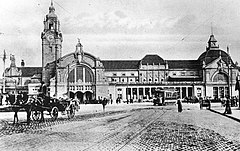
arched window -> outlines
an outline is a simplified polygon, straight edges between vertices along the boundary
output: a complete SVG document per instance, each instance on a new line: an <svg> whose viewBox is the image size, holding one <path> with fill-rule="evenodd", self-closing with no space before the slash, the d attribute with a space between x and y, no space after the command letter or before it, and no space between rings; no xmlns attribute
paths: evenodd
<svg viewBox="0 0 240 151"><path fill-rule="evenodd" d="M213 79L213 82L228 82L228 78L227 75L226 75L223 73L219 73L215 75Z"/></svg>
<svg viewBox="0 0 240 151"><path fill-rule="evenodd" d="M54 29L54 26L53 22L49 22L49 29L52 29L50 30Z"/></svg>
<svg viewBox="0 0 240 151"><path fill-rule="evenodd" d="M93 82L93 75L90 69L82 66L77 66L76 68L70 71L69 76L69 82L75 82L75 78L76 80L76 82ZM84 71L85 73L85 78L84 75Z"/></svg>
<svg viewBox="0 0 240 151"><path fill-rule="evenodd" d="M91 69L85 68L86 69L85 72L85 82L93 82L93 78L92 73L90 70Z"/></svg>

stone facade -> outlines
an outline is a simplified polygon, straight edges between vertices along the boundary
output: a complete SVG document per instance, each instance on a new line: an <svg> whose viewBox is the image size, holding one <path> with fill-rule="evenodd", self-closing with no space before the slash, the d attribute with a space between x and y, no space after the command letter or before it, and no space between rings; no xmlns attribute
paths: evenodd
<svg viewBox="0 0 240 151"><path fill-rule="evenodd" d="M50 96L54 96L61 97L66 94L73 98L77 98L84 102L90 102L104 97L114 99L120 98L123 100L131 99L138 100L151 99L156 89L160 89L168 91L173 90L177 97L183 98L196 96L218 98L229 96L237 96L237 92L235 91L236 77L238 74L238 68L233 62L229 53L229 50L225 51L220 49L214 36L210 34L206 49L196 60L165 60L157 54L148 54L140 60L102 60L84 51L82 43L78 40L75 50L72 53L62 56L62 34L60 30L60 24L52 3L49 8L49 12L44 20L44 29L41 36L42 42L42 67L35 67L36 69L29 67L16 67L14 60L6 70L5 75L15 82L11 82L13 87L17 85L21 85L26 86L31 83L41 82L32 76L39 73L29 72L31 70L41 70L42 74L41 78L49 87Z"/></svg>

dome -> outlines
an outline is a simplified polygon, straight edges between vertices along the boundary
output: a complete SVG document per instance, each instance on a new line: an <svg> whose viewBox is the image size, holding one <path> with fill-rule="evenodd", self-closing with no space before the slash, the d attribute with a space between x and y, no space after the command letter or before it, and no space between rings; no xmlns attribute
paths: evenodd
<svg viewBox="0 0 240 151"><path fill-rule="evenodd" d="M210 63L216 59L219 58L220 54L222 59L224 62L228 62L230 61L233 65L233 62L231 58L225 51L219 49L211 50L212 49L208 50L201 54L198 59L199 60L202 62L204 61L206 65Z"/></svg>
<svg viewBox="0 0 240 151"><path fill-rule="evenodd" d="M46 18L57 18L57 15L53 12L52 12L48 14L47 13Z"/></svg>
<svg viewBox="0 0 240 151"><path fill-rule="evenodd" d="M210 36L210 37L208 41L208 45L205 52L204 52L199 56L198 60L202 62L204 61L206 65L207 65L221 56L221 57L224 62L234 64L231 58L228 53L218 48L220 47L217 45L217 41L214 36L213 34L211 35Z"/></svg>
<svg viewBox="0 0 240 151"><path fill-rule="evenodd" d="M165 64L165 61L159 56L154 54L152 55L147 55L142 59L141 60L141 61L143 65L147 65L147 64L151 65L155 64L156 65L161 64Z"/></svg>

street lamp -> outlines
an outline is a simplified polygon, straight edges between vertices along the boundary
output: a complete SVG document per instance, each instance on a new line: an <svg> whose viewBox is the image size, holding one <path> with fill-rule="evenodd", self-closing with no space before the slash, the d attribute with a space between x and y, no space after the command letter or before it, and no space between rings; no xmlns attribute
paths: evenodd
<svg viewBox="0 0 240 151"><path fill-rule="evenodd" d="M3 93L5 93L5 63L7 55L6 54L5 50L4 49L4 54L1 56L0 57L1 58L3 59ZM1 33L0 32L0 34L1 34Z"/></svg>

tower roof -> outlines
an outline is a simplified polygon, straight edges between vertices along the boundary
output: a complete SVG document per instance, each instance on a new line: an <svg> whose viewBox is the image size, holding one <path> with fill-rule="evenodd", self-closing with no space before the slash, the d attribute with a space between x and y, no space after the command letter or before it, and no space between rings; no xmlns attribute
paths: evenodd
<svg viewBox="0 0 240 151"><path fill-rule="evenodd" d="M218 45L216 44L217 40L215 38L213 34L211 34L209 39L208 42L208 46L205 52L204 52L199 56L198 61L199 59L202 63L204 61L206 65L210 63L214 60L220 57L224 62L233 64L233 62L229 54L226 52L220 49Z"/></svg>
<svg viewBox="0 0 240 151"><path fill-rule="evenodd" d="M55 13L55 9L53 5L53 1L51 1L51 4L49 8L49 14L46 15L47 18L50 18L48 17L53 18L57 18L57 15Z"/></svg>
<svg viewBox="0 0 240 151"><path fill-rule="evenodd" d="M80 41L80 38L78 38L78 41L76 47L83 47L83 46Z"/></svg>
<svg viewBox="0 0 240 151"><path fill-rule="evenodd" d="M159 64L165 64L164 60L159 56L155 54L151 55L153 54L148 54L150 55L147 55L141 60L143 65L150 64L156 64L154 65Z"/></svg>
<svg viewBox="0 0 240 151"><path fill-rule="evenodd" d="M202 61L200 62L204 61L206 64L206 65L210 63L216 59L220 57L221 57L221 58L224 62L233 64L233 62L231 58L228 53L227 53L224 51L220 49L216 50L210 50L206 51L199 56L198 60Z"/></svg>
<svg viewBox="0 0 240 151"><path fill-rule="evenodd" d="M56 11L55 10L55 9L53 5L53 1L51 1L51 6L49 8L49 13Z"/></svg>
<svg viewBox="0 0 240 151"><path fill-rule="evenodd" d="M211 34L208 42L217 42L217 41L214 36L212 33L212 36Z"/></svg>

